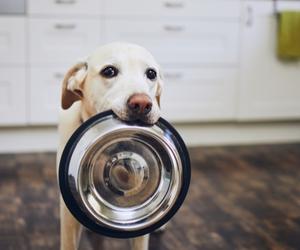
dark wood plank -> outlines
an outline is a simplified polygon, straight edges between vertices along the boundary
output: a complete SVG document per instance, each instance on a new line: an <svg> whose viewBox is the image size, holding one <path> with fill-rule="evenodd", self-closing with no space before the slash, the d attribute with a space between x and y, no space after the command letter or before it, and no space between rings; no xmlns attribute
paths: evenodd
<svg viewBox="0 0 300 250"><path fill-rule="evenodd" d="M150 250L197 249L206 250L259 249L300 249L300 144L275 145L232 147L200 147L190 149L193 168L191 188L186 201L184 205L168 225L167 230L163 233L152 234L150 242ZM56 177L55 154L51 153L0 155L0 249L16 249L20 250L35 249L59 249L59 232L58 191ZM128 241L104 238L102 243L94 235L85 235L81 245L81 249L90 249L91 242L100 249L116 250L121 249L129 249Z"/></svg>

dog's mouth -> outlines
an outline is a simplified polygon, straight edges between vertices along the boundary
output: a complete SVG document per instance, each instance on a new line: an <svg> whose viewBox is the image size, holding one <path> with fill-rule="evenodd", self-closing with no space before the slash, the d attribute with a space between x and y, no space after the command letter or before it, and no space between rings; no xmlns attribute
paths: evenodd
<svg viewBox="0 0 300 250"><path fill-rule="evenodd" d="M124 117L119 117L121 120L129 122L133 122L142 123L148 125L154 124L156 122L153 122L150 115L142 115L138 116L136 115L128 114Z"/></svg>
<svg viewBox="0 0 300 250"><path fill-rule="evenodd" d="M150 116L141 116L129 115L127 121L134 122L138 122L143 123L149 125L153 124L153 123L150 118Z"/></svg>
<svg viewBox="0 0 300 250"><path fill-rule="evenodd" d="M120 120L128 122L135 122L142 123L147 125L151 125L155 123L158 119L160 117L155 118L151 112L146 115L139 115L133 114L127 111L118 110L116 109L112 109L115 114Z"/></svg>

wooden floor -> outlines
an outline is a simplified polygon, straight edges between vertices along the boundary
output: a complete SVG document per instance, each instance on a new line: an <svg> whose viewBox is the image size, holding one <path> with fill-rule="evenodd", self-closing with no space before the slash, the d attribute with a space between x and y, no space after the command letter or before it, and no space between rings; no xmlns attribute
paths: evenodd
<svg viewBox="0 0 300 250"><path fill-rule="evenodd" d="M153 235L150 242L150 250L176 250L185 249L189 250L248 249L258 250L263 249L300 249L300 144L293 145L195 148L190 150L193 168L192 181L188 197L184 205L169 224L166 232ZM11 250L44 249L59 249L59 237L58 192L55 173L55 154L38 154L0 155L0 249ZM113 240L105 238L103 244L98 248L110 250L128 249L128 243L123 240ZM90 242L87 235L81 245L81 249L87 250Z"/></svg>

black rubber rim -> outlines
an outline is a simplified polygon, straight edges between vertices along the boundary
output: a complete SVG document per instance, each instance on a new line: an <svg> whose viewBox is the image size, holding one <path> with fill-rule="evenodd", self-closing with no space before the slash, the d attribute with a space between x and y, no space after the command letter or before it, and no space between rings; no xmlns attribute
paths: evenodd
<svg viewBox="0 0 300 250"><path fill-rule="evenodd" d="M109 237L120 238L127 238L136 237L150 233L159 228L172 218L181 206L184 201L188 191L191 177L191 171L189 154L185 144L182 138L172 125L162 118L159 119L157 123L167 131L174 136L176 140L174 142L181 157L183 180L181 189L178 197L171 209L165 215L161 220L143 229L134 231L127 231L112 229L98 224L85 215L85 213L81 210L73 196L68 184L68 169L70 160L75 147L82 136L94 123L98 123L103 118L110 116L116 117L116 115L110 110L98 114L92 117L82 124L72 135L68 141L63 151L59 165L59 185L61 193L67 207L76 219L85 227L92 231Z"/></svg>

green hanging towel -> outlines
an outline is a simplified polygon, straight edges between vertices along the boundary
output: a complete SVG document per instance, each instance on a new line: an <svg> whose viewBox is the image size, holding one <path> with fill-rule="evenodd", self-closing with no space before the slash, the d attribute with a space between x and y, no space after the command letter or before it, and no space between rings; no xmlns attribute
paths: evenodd
<svg viewBox="0 0 300 250"><path fill-rule="evenodd" d="M290 60L300 59L300 10L299 12L295 11L284 11L279 14L278 27L278 39L277 52L279 57L283 59L292 59Z"/></svg>

